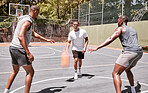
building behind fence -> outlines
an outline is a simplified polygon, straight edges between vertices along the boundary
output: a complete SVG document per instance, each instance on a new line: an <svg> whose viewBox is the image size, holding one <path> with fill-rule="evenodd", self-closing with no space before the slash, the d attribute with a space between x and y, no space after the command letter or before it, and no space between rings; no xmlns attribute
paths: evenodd
<svg viewBox="0 0 148 93"><path fill-rule="evenodd" d="M128 16L130 20L128 21L135 21L148 20L148 15L147 10L148 12L147 6L147 2L144 1L146 0L138 0L136 3L136 0L90 0L90 1L80 5L78 6L80 7L71 9L71 20L78 20L80 23L80 25L96 25L103 24L116 23L118 18L120 15L124 15Z"/></svg>

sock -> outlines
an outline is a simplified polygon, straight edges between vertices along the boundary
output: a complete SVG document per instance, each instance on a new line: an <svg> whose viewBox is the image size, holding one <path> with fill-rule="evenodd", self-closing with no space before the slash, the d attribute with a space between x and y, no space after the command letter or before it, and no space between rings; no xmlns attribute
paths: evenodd
<svg viewBox="0 0 148 93"><path fill-rule="evenodd" d="M136 93L135 88L134 86L131 86L131 91L132 93Z"/></svg>
<svg viewBox="0 0 148 93"><path fill-rule="evenodd" d="M9 92L9 89L5 89L4 93L5 92Z"/></svg>
<svg viewBox="0 0 148 93"><path fill-rule="evenodd" d="M75 70L75 73L77 73L77 70Z"/></svg>
<svg viewBox="0 0 148 93"><path fill-rule="evenodd" d="M79 68L79 72L81 72L81 68Z"/></svg>

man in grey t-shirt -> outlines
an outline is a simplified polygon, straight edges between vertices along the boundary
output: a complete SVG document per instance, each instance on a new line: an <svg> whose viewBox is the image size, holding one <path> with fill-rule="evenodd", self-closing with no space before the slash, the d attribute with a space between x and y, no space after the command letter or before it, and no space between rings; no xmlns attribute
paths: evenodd
<svg viewBox="0 0 148 93"><path fill-rule="evenodd" d="M142 48L138 43L137 33L135 29L132 28L127 26L128 18L125 16L121 16L120 18L119 16L118 23L118 27L116 28L114 33L101 44L97 47L96 48L88 49L88 51L95 51L109 44L119 37L120 40L123 47L123 51L121 55L118 58L115 64L114 69L112 74L113 78L116 91L116 93L121 93L121 80L120 75L121 75L123 71L125 71L127 75L127 77L131 86L131 91L132 93L136 93L134 85L134 80L133 75L131 71L132 68L136 65L138 61L142 56L143 55Z"/></svg>
<svg viewBox="0 0 148 93"><path fill-rule="evenodd" d="M34 57L31 53L28 48L29 42L30 44L31 36L32 36L39 39L44 40L44 41L54 43L55 41L51 39L47 39L41 36L35 32L33 30L34 22L33 22L38 16L39 12L39 8L36 6L31 6L29 13L29 15L20 16L14 34L13 39L11 43L9 48L12 60L13 71L12 72L9 77L5 90L3 93L9 93L9 90L12 84L15 77L19 71L20 66L22 66L26 72L25 85L25 89L24 93L29 93L34 73L34 70L32 66L32 62L34 61Z"/></svg>

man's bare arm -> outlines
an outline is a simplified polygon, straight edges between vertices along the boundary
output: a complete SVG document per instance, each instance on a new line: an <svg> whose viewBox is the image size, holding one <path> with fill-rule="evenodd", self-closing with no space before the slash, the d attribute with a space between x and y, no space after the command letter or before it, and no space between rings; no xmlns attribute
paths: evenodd
<svg viewBox="0 0 148 93"><path fill-rule="evenodd" d="M44 40L44 41L54 43L55 41L51 39L47 39L43 37L37 33L33 31L32 32L32 36L39 39Z"/></svg>
<svg viewBox="0 0 148 93"><path fill-rule="evenodd" d="M67 52L71 44L71 41L67 41L66 48L66 50Z"/></svg>
<svg viewBox="0 0 148 93"><path fill-rule="evenodd" d="M27 46L25 38L25 35L28 29L31 25L32 24L28 21L27 21L23 23L21 27L18 35L18 40L19 38L20 43L24 49L30 62L32 62L34 59L33 55L31 54Z"/></svg>
<svg viewBox="0 0 148 93"><path fill-rule="evenodd" d="M114 33L109 37L101 44L95 48L88 49L88 51L95 51L103 47L108 45L114 41L117 37L119 37L122 32L122 27L117 27L119 28L116 28Z"/></svg>
<svg viewBox="0 0 148 93"><path fill-rule="evenodd" d="M86 49L88 45L88 37L86 37L85 40L85 45L82 52L85 53L86 51Z"/></svg>

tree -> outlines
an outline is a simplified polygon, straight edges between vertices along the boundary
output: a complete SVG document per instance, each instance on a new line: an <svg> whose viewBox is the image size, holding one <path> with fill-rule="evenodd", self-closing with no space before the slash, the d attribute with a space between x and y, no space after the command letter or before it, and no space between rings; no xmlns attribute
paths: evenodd
<svg viewBox="0 0 148 93"><path fill-rule="evenodd" d="M72 8L78 7L78 5L87 1L90 1L88 0L38 0L38 2L37 6L41 7L40 8L41 16L44 18L59 19L66 20L70 18L71 11L71 7Z"/></svg>

